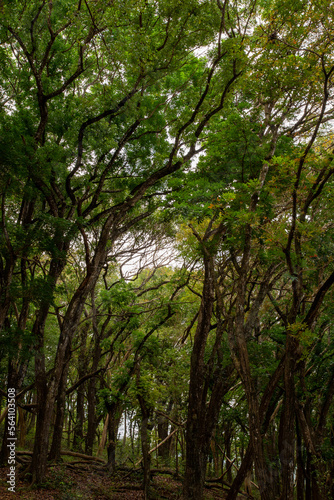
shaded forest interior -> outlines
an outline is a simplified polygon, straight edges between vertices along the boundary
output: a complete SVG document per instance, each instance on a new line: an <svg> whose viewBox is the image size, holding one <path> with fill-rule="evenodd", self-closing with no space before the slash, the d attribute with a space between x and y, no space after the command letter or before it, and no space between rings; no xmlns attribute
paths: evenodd
<svg viewBox="0 0 334 500"><path fill-rule="evenodd" d="M112 497L113 483L103 498L122 498L120 491L130 480L137 481L140 498L181 498L185 500L255 498L263 500L334 500L334 366L333 317L334 249L333 131L334 5L328 0L31 0L1 0L0 5L0 418L0 462L6 471L11 461L10 437L16 434L15 476L37 490L46 483L49 471L62 463L71 471L83 468L120 481ZM170 494L162 478L169 478L174 489Z"/></svg>

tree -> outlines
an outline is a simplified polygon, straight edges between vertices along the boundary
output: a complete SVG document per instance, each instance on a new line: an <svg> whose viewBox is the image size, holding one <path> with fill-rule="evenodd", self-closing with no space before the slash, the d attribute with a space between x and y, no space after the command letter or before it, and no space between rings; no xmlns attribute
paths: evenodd
<svg viewBox="0 0 334 500"><path fill-rule="evenodd" d="M145 370L157 370L149 354L151 343L158 351L160 331L182 325L180 344L191 351L186 433L186 463L183 498L202 498L210 443L229 398L242 399L249 421L239 420L249 434L248 447L227 496L233 499L253 464L262 499L272 498L274 481L279 498L293 498L295 473L299 496L325 497L333 486L321 484L320 477L333 469L328 453L333 391L332 368L320 352L332 352L330 302L333 279L331 237L325 231L332 226L332 82L334 63L331 48L332 7L326 1L317 5L287 0L240 2L236 1L146 2L59 1L55 3L35 0L26 4L14 1L1 3L0 53L1 119L1 287L0 310L1 346L7 366L2 365L3 380L19 389L36 392L36 431L30 472L33 482L43 482L48 458L59 459L68 398L80 386L76 401L75 446L83 438L85 406L88 414L86 453L92 453L102 413L96 414L99 393L108 414L108 469L115 469L115 438L122 412L122 402L137 373L137 399L141 409L146 496L149 496L149 454L147 420L160 404L144 395ZM187 265L175 271L155 263L165 241L182 245ZM325 388L317 387L316 377L326 372ZM135 277L126 273L127 259L132 259ZM239 442L236 427L227 441ZM6 459L6 434L3 435L2 460ZM156 248L151 263L147 257L151 244ZM271 464L280 463L281 475ZM89 366L88 375L79 353ZM172 392L164 399L171 404ZM187 293L193 300L182 301Z"/></svg>
<svg viewBox="0 0 334 500"><path fill-rule="evenodd" d="M48 292L38 303L32 333L35 338L35 371L38 406L35 446L32 465L33 480L40 482L45 473L49 428L55 400L66 363L67 355L86 299L94 288L106 259L108 246L138 221L149 216L154 208L150 198L144 199L145 194L165 177L180 169L196 154L196 142L211 117L222 109L228 92L238 74L232 62L229 77L220 85L216 71L223 55L216 57L208 73L191 54L195 46L208 43L216 34L217 17L210 14L209 3L164 6L120 4L116 10L110 3L47 4L43 2L35 2L26 9L18 4L3 6L2 33L8 83L5 88L5 104L10 113L4 115L7 137L14 138L11 151L3 144L5 170L8 180L14 165L18 182L21 178L25 186L19 221L32 228L44 221L48 241L46 250L49 262L44 282ZM85 246L86 276L74 293L62 321L54 369L47 383L43 350L45 325L52 302L52 294L66 265L66 256L73 242L80 237ZM5 297L2 302L4 316L10 306L9 293L10 280L18 254L12 255L12 236L8 236L5 246L8 253L6 260ZM189 83L197 72L198 94L190 92ZM198 16L206 16L207 22L194 34ZM210 89L217 86L221 88L218 100ZM93 249L89 240L93 232L97 232ZM167 130L172 140L168 142Z"/></svg>

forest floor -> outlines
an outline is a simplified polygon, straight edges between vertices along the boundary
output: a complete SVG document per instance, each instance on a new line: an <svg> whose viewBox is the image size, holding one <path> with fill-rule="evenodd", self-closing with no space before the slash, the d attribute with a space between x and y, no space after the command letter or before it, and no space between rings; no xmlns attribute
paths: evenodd
<svg viewBox="0 0 334 500"><path fill-rule="evenodd" d="M41 489L30 489L27 483L17 474L15 493L8 491L7 477L8 468L0 468L0 499L5 500L23 499L27 500L143 500L140 477L123 473L117 476L112 476L105 471L90 467L81 468L67 464L50 467L45 483ZM152 499L179 499L182 487L182 481L166 475L156 475L152 481L151 495ZM217 500L225 498L224 493L215 489L205 489L205 500Z"/></svg>

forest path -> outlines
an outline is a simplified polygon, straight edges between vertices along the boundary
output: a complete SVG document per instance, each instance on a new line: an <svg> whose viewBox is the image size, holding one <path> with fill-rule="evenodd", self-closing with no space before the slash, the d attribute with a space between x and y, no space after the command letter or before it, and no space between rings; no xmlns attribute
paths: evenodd
<svg viewBox="0 0 334 500"><path fill-rule="evenodd" d="M129 478L124 479L112 477L105 473L87 469L86 471L71 470L67 467L60 465L51 468L48 473L44 488L38 490L36 489L29 490L27 484L20 478L16 476L16 488L15 493L8 491L7 478L8 468L0 468L0 496L1 500L12 500L16 499L25 500L142 500L143 497L140 482ZM156 476L152 482L152 499L166 499L171 500L179 498L182 487L182 482L166 476ZM205 500L217 500L225 498L222 492L206 489L205 494Z"/></svg>

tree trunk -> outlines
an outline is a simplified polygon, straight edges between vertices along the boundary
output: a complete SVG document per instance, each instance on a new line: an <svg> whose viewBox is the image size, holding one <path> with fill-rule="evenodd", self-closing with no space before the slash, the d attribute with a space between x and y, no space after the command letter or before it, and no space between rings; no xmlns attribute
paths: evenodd
<svg viewBox="0 0 334 500"><path fill-rule="evenodd" d="M203 394L205 378L205 367L204 354L208 335L210 330L214 299L214 286L213 263L211 258L205 255L204 260L205 271L202 298L194 340L193 348L191 359L188 412L186 426L186 466L183 487L183 498L186 500L201 500L203 497L203 490L205 479L206 460L210 442L206 442L205 427L205 416L206 394Z"/></svg>
<svg viewBox="0 0 334 500"><path fill-rule="evenodd" d="M150 422L150 419L152 415L152 409L147 403L144 397L141 392L140 381L140 369L138 368L136 376L136 382L138 389L137 397L140 405L141 411L141 422L140 431L141 443L143 462L143 480L144 500L149 500L150 496L150 468L151 464L150 445L150 431L152 430L152 426Z"/></svg>
<svg viewBox="0 0 334 500"><path fill-rule="evenodd" d="M105 421L99 445L97 453L97 456L100 456L103 452L104 449L106 445L107 439L107 435L109 427L109 414L108 414Z"/></svg>
<svg viewBox="0 0 334 500"><path fill-rule="evenodd" d="M284 385L285 391L283 407L280 423L279 440L279 449L281 466L282 488L280 500L293 500L294 494L294 466L295 444L295 387L294 382L295 360L292 354L293 346L293 339L287 338L286 357L284 372Z"/></svg>
<svg viewBox="0 0 334 500"><path fill-rule="evenodd" d="M304 500L304 483L305 475L303 458L302 451L302 442L298 423L298 419L296 419L296 429L297 447L296 451L297 467L296 488L297 500Z"/></svg>
<svg viewBox="0 0 334 500"><path fill-rule="evenodd" d="M83 452L83 448L84 438L83 434L84 418L84 412L85 390L86 383L82 383L77 389L76 394L76 417L73 431L73 448L78 451ZM79 341L82 346L79 351L78 361L78 380L82 379L87 372L87 368L88 362L86 352L86 347L87 337L89 329L89 325L87 321L80 330L80 337Z"/></svg>
<svg viewBox="0 0 334 500"><path fill-rule="evenodd" d="M70 344L75 333L84 307L85 301L89 294L94 288L102 267L105 261L106 255L106 246L107 242L110 238L109 231L112 220L111 216L106 222L102 230L100 238L94 257L87 270L87 274L74 294L64 317L57 350L54 369L51 375L49 385L46 384L45 365L43 352L44 334L44 326L50 304L46 304L39 313L40 318L36 319L36 335L39 340L39 348L35 358L36 385L38 400L36 431L32 463L31 462L32 482L37 484L43 482L46 473L50 426L54 409L55 402L62 374L66 360L67 349ZM63 259L62 264L62 269L65 264ZM57 269L59 271L60 264Z"/></svg>
<svg viewBox="0 0 334 500"><path fill-rule="evenodd" d="M87 401L88 405L87 426L87 430L85 450L87 454L92 454L94 443L96 430L97 426L96 413L96 377L92 377L88 383L88 388ZM96 337L95 342L94 348L93 361L91 369L92 372L96 371L100 360L101 349L100 344L100 337Z"/></svg>
<svg viewBox="0 0 334 500"><path fill-rule="evenodd" d="M252 445L250 442L249 444L236 476L227 494L226 500L236 500L236 499L248 472L251 469L253 461L253 452Z"/></svg>
<svg viewBox="0 0 334 500"><path fill-rule="evenodd" d="M271 425L268 432L265 437L265 452L266 460L270 465L268 468L268 481L270 485L270 489L272 493L273 498L279 498L280 492L280 473L279 454L277 446L277 437L274 425Z"/></svg>
<svg viewBox="0 0 334 500"><path fill-rule="evenodd" d="M83 435L84 413L84 397L85 399L84 390L84 383L77 389L76 413L76 419L74 428L73 441L73 448L78 451L83 452L83 442L84 438ZM82 375L80 376L79 372L79 379Z"/></svg>
<svg viewBox="0 0 334 500"><path fill-rule="evenodd" d="M58 389L58 385L63 367L63 362L59 358L58 352L60 347L60 343L63 339L61 334L54 368L49 385L47 383L47 377L45 369L44 338L45 323L51 306L51 298L47 297L41 300L40 308L37 312L32 331L36 339L35 370L35 383L37 398L37 411L36 428L32 461L29 470L32 476L32 483L42 483L46 474L49 439L50 426L54 409L54 405ZM51 260L48 278L48 284L51 290L53 291L62 272L66 264L66 258L58 259ZM58 251L66 255L69 247L69 242L62 241L57 246ZM54 238L61 238L58 234Z"/></svg>
<svg viewBox="0 0 334 500"><path fill-rule="evenodd" d="M116 468L116 451L117 437L119 424L121 417L121 408L119 403L115 403L108 413L109 417L108 422L108 446L107 450L108 454L108 469L112 472L114 472Z"/></svg>
<svg viewBox="0 0 334 500"><path fill-rule="evenodd" d="M8 411L5 418L4 431L1 450L0 453L0 464L6 466L7 466L8 462L9 453L8 442ZM9 359L8 366L8 382L7 389L15 389L16 393L19 388L18 385L18 374L12 361ZM7 399L6 401L6 407L7 405ZM17 422L17 417L16 420Z"/></svg>
<svg viewBox="0 0 334 500"><path fill-rule="evenodd" d="M144 474L143 480L144 500L149 500L150 496L150 474L151 456L149 452L150 448L150 439L149 432L150 434L149 425L149 416L143 416L141 423L141 428L140 433L143 458L143 476Z"/></svg>
<svg viewBox="0 0 334 500"><path fill-rule="evenodd" d="M210 444L218 418L219 412L224 396L230 387L230 376L234 369L232 364L228 364L224 369L221 348L221 343L223 328L218 310L217 315L216 340L207 363L204 359L204 355L207 340L211 327L211 320L215 296L213 259L205 253L204 259L205 271L202 299L191 358L188 413L186 427L186 466L183 490L183 498L187 500L200 500L203 496L203 490L205 479L207 458L210 448ZM211 396L207 403L207 397L211 385Z"/></svg>
<svg viewBox="0 0 334 500"><path fill-rule="evenodd" d="M61 379L58 390L56 410L56 418L55 422L52 442L51 447L48 458L50 460L61 461L61 449L62 437L64 421L65 414L66 394L66 390L69 367L69 363L71 354L71 349L69 344L66 357L66 364L64 367L61 377Z"/></svg>
<svg viewBox="0 0 334 500"><path fill-rule="evenodd" d="M231 429L231 425L229 422L225 425L224 432L225 453L230 460L231 456L231 440L232 436ZM226 459L226 465L227 469L226 478L227 481L230 485L232 482L232 468Z"/></svg>
<svg viewBox="0 0 334 500"><path fill-rule="evenodd" d="M163 441L168 435L168 431L169 423L168 419L162 415L158 415L158 426L157 424L158 431L158 436L159 442ZM170 454L170 442L166 441L165 443L161 445L158 449L158 456L162 458L165 462L168 461ZM168 416L172 412L173 402L171 399L165 411Z"/></svg>
<svg viewBox="0 0 334 500"><path fill-rule="evenodd" d="M274 373L272 375L262 396L261 403L259 409L259 414L260 420L259 425L262 426L262 430L265 434L269 425L270 417L272 413L270 405L270 402L272 398L276 387L281 377L284 370L284 365L285 357L280 362ZM226 500L236 500L240 489L248 471L251 469L254 457L252 440L250 441L237 474L227 495Z"/></svg>

